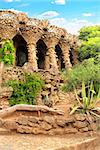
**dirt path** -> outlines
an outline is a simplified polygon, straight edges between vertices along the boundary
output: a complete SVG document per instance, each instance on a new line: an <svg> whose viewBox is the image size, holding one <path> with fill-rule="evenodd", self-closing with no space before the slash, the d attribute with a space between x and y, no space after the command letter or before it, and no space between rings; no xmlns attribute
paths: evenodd
<svg viewBox="0 0 100 150"><path fill-rule="evenodd" d="M98 145L100 142L99 140L98 143L95 136L92 137L88 135L82 136L67 136L69 135L62 136L47 136L39 135L17 134L1 134L0 137L0 150L98 150L100 149L100 145Z"/></svg>

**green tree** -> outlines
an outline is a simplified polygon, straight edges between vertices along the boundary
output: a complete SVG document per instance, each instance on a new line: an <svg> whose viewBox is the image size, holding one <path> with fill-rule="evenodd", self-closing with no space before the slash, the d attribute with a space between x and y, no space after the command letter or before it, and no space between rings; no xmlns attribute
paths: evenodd
<svg viewBox="0 0 100 150"><path fill-rule="evenodd" d="M82 42L80 47L78 51L78 56L80 61L84 61L82 60L95 57L100 54L100 37L95 37L93 38L89 38L88 41L84 41Z"/></svg>
<svg viewBox="0 0 100 150"><path fill-rule="evenodd" d="M80 29L79 35L79 39L83 40L84 41L88 41L89 38L98 37L100 37L100 26L91 26L87 27L84 27Z"/></svg>
<svg viewBox="0 0 100 150"><path fill-rule="evenodd" d="M100 55L100 26L92 26L88 27L83 27L80 31L79 38L81 41L81 45L78 50L78 53L79 61L84 61L82 60L95 57L99 57L97 56Z"/></svg>

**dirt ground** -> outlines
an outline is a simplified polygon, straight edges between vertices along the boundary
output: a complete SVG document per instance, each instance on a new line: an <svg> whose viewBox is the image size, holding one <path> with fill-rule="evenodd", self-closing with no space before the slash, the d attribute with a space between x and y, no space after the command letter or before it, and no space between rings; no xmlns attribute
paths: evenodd
<svg viewBox="0 0 100 150"><path fill-rule="evenodd" d="M3 134L3 132L0 136L0 150L99 150L100 148L100 139L98 142L97 137L98 136L93 136L88 134L88 135L73 135L55 136L50 136L40 135L22 134L11 133Z"/></svg>
<svg viewBox="0 0 100 150"><path fill-rule="evenodd" d="M68 135L63 135L55 136L57 135L52 136L46 135L39 135L25 134L21 134L10 132L9 132L5 130L3 131L1 128L0 133L0 150L100 150L100 134L86 133L82 134L80 133ZM65 115L64 115L66 118L69 117L70 107L72 106L73 102L71 97L70 96L68 100L66 100L66 95L63 97L62 95L62 101L55 106L53 107L64 111ZM14 117L13 114L12 117Z"/></svg>

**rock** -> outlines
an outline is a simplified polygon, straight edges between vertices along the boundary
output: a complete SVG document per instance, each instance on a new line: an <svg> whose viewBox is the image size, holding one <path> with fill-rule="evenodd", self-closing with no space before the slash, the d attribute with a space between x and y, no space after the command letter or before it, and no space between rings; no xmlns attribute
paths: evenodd
<svg viewBox="0 0 100 150"><path fill-rule="evenodd" d="M47 134L47 132L39 128L33 128L32 133L35 134Z"/></svg>
<svg viewBox="0 0 100 150"><path fill-rule="evenodd" d="M83 128L79 129L80 132L88 132L89 131L88 127Z"/></svg>
<svg viewBox="0 0 100 150"><path fill-rule="evenodd" d="M31 122L28 122L28 126L33 127L39 127L39 124Z"/></svg>
<svg viewBox="0 0 100 150"><path fill-rule="evenodd" d="M55 118L53 117L45 116L43 120L52 125L56 124L55 123Z"/></svg>
<svg viewBox="0 0 100 150"><path fill-rule="evenodd" d="M71 118L72 117L65 119L65 123L67 124L72 123L74 122L74 118L73 117Z"/></svg>
<svg viewBox="0 0 100 150"><path fill-rule="evenodd" d="M33 123L38 123L39 119L38 117L29 116L28 120Z"/></svg>
<svg viewBox="0 0 100 150"><path fill-rule="evenodd" d="M89 128L90 132L91 130L96 131L98 126L97 125L96 123L91 123L88 128Z"/></svg>
<svg viewBox="0 0 100 150"><path fill-rule="evenodd" d="M11 129L12 130L17 129L17 125L15 121L14 120L10 121L11 120L6 120L4 123L4 127L7 129Z"/></svg>
<svg viewBox="0 0 100 150"><path fill-rule="evenodd" d="M89 124L85 121L83 122L79 121L75 121L77 122L73 123L74 127L78 128L78 129L87 127L88 125Z"/></svg>
<svg viewBox="0 0 100 150"><path fill-rule="evenodd" d="M51 83L51 80L50 79L46 79L45 83Z"/></svg>
<svg viewBox="0 0 100 150"><path fill-rule="evenodd" d="M40 123L40 127L45 130L47 131L53 128L52 127L50 124L49 124L43 121Z"/></svg>
<svg viewBox="0 0 100 150"><path fill-rule="evenodd" d="M86 115L80 114L75 114L75 120L80 121L84 121L86 119Z"/></svg>
<svg viewBox="0 0 100 150"><path fill-rule="evenodd" d="M12 95L13 89L12 87L2 87L4 88L0 88L0 98L7 97L8 98Z"/></svg>
<svg viewBox="0 0 100 150"><path fill-rule="evenodd" d="M65 134L73 133L77 133L79 131L77 129L72 127L67 127L69 128L65 128L64 131Z"/></svg>
<svg viewBox="0 0 100 150"><path fill-rule="evenodd" d="M32 133L32 128L27 126L19 125L17 128L17 132L22 133Z"/></svg>
<svg viewBox="0 0 100 150"><path fill-rule="evenodd" d="M64 119L57 119L56 121L57 125L64 128L66 123Z"/></svg>
<svg viewBox="0 0 100 150"><path fill-rule="evenodd" d="M1 128L4 124L3 118L2 120L0 117L0 126Z"/></svg>
<svg viewBox="0 0 100 150"><path fill-rule="evenodd" d="M28 125L28 116L20 116L16 121L18 124L26 126L24 125Z"/></svg>
<svg viewBox="0 0 100 150"><path fill-rule="evenodd" d="M47 133L50 135L63 135L64 133L64 129L59 127L60 128L52 129Z"/></svg>
<svg viewBox="0 0 100 150"><path fill-rule="evenodd" d="M50 89L51 88L51 84L45 84L45 88L48 89Z"/></svg>

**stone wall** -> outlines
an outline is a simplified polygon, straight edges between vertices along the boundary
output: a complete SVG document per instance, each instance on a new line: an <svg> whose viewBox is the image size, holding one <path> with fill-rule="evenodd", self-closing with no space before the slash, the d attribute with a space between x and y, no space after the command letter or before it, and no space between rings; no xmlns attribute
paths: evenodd
<svg viewBox="0 0 100 150"><path fill-rule="evenodd" d="M44 105L44 104L50 107L52 107L57 103L59 102L61 98L60 98L59 94L60 96L60 90L59 88L63 81L61 77L60 73L58 73L53 70L52 69L47 71L48 70L40 70L42 69L38 70L38 72L41 76L44 81L45 81L45 86L43 90L42 90L40 94L37 98L37 104L39 104L40 106L40 104ZM12 67L8 67L4 66L2 72L2 74L1 79L4 84L6 82L13 79L14 80L24 81L24 75L26 71L26 73L29 72L33 73L37 71L34 71L34 67L30 66L18 67L16 66ZM4 99L0 101L7 101L9 100L7 99L11 96L11 92L14 91L10 88L4 87L2 85L2 90L0 90L0 94L1 98L5 98L5 100Z"/></svg>
<svg viewBox="0 0 100 150"><path fill-rule="evenodd" d="M100 120L99 121L97 120L93 117L91 117L91 123L90 121L86 115L77 114L73 116L69 116L69 118L65 116L59 115L53 115L46 113L40 113L40 116L36 113L25 111L18 111L20 112L16 112L10 116L9 116L6 118L4 118L0 119L0 127L2 127L10 131L15 131L19 133L24 133L41 134L58 135L71 134L75 134L79 132L84 133L82 132L96 131L98 131L97 130L99 126Z"/></svg>

